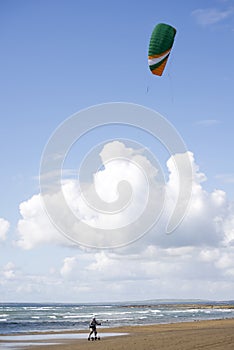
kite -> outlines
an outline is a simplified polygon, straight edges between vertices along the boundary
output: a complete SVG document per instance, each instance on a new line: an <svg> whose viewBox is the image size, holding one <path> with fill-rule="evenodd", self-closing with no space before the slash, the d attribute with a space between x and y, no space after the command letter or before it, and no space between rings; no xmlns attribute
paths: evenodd
<svg viewBox="0 0 234 350"><path fill-rule="evenodd" d="M157 24L152 33L149 46L148 55L148 61L149 67L152 73L156 75L161 76L163 72L165 67L173 45L175 34L176 36L176 29L167 24L161 23Z"/></svg>

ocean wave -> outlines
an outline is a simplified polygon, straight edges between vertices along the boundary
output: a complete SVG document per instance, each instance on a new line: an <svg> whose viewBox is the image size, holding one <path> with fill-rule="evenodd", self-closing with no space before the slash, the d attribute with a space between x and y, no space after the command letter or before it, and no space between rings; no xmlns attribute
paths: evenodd
<svg viewBox="0 0 234 350"><path fill-rule="evenodd" d="M163 310L159 310L155 309L156 310L150 310L151 313L161 313L162 311Z"/></svg>
<svg viewBox="0 0 234 350"><path fill-rule="evenodd" d="M38 311L45 311L53 309L55 309L51 306L45 306L39 307L31 306L27 306L22 308L25 310L29 310Z"/></svg>
<svg viewBox="0 0 234 350"><path fill-rule="evenodd" d="M111 315L109 316L116 315L120 315L131 314L134 312L128 311L115 311L111 312L100 312L100 315Z"/></svg>
<svg viewBox="0 0 234 350"><path fill-rule="evenodd" d="M194 320L200 320L234 318L234 309L225 309L221 307L215 306L207 308L200 305L196 308L196 304L181 307L176 305L153 305L149 307L145 305L133 307L125 307L125 305L114 304L106 305L83 305L67 304L45 305L41 304L37 305L27 305L23 304L5 305L1 304L0 309L0 333L13 333L20 332L66 330L74 329L87 331L90 319L95 315L98 320L102 323L102 329L105 328L129 325L138 325L189 321Z"/></svg>
<svg viewBox="0 0 234 350"><path fill-rule="evenodd" d="M183 313L197 313L201 312L201 309L187 309L183 310L179 309L174 309L176 310L164 310L168 313L180 313L178 314Z"/></svg>
<svg viewBox="0 0 234 350"><path fill-rule="evenodd" d="M234 313L234 310L232 309L220 309L216 308L218 309L215 308L211 310L213 311L212 312L227 313Z"/></svg>

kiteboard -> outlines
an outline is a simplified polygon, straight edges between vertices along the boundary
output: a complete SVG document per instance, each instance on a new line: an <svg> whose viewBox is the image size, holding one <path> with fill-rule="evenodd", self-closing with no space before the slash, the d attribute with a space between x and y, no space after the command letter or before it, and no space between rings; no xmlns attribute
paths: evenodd
<svg viewBox="0 0 234 350"><path fill-rule="evenodd" d="M91 341L100 340L101 339L100 336L98 336L94 337L88 338L89 342L91 339Z"/></svg>

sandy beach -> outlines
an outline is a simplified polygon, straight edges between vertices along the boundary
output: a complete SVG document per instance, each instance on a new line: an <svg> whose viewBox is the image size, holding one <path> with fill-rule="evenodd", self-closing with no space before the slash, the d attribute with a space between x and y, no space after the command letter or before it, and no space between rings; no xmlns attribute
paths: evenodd
<svg viewBox="0 0 234 350"><path fill-rule="evenodd" d="M38 345L33 346L32 341L30 346L24 347L30 350L42 349L47 350L89 350L93 349L98 350L100 349L105 350L148 350L152 349L169 350L185 350L198 349L233 350L234 346L234 319L226 319L224 320L219 320L179 323L144 326L125 327L102 329L100 328L100 336L103 333L126 333L125 335L117 336L104 337L99 341L92 341L88 342L87 338L83 339L60 339L56 345L50 345L44 340L47 344L42 346ZM22 349L17 342L17 349ZM4 344L0 343L1 348L3 349Z"/></svg>

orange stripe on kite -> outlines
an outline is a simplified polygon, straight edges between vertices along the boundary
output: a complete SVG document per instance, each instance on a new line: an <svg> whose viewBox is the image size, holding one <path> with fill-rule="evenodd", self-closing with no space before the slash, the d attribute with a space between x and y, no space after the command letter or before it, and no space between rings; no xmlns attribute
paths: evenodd
<svg viewBox="0 0 234 350"><path fill-rule="evenodd" d="M150 71L153 73L153 74L161 76L162 74L168 59L169 58L165 59L162 63L161 65L156 68Z"/></svg>

